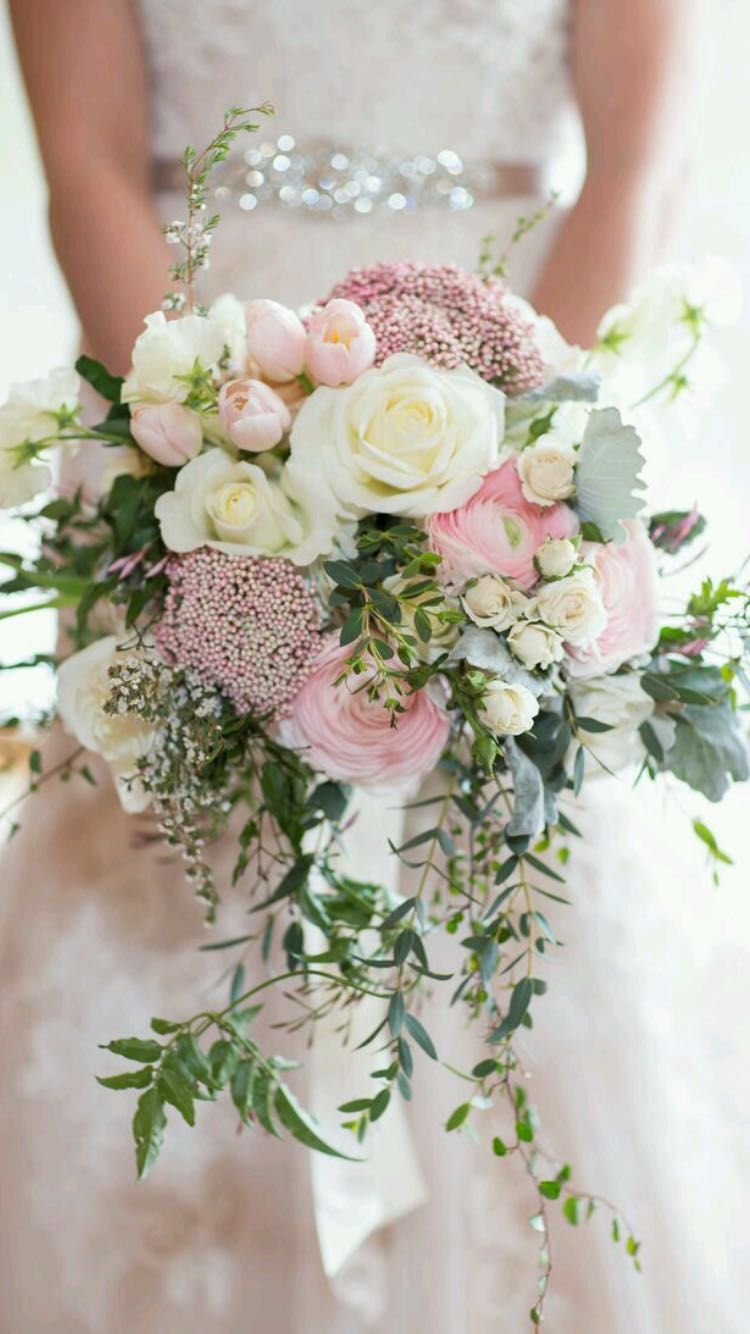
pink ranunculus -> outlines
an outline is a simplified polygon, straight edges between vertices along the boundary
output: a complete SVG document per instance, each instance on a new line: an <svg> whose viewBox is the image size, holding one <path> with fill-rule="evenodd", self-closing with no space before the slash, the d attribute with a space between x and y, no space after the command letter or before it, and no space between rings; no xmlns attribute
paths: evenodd
<svg viewBox="0 0 750 1334"><path fill-rule="evenodd" d="M294 311L275 301L257 298L246 305L246 317L248 353L263 377L273 381L285 382L293 379L304 371L306 332L302 322Z"/></svg>
<svg viewBox="0 0 750 1334"><path fill-rule="evenodd" d="M629 536L621 543L582 543L581 557L595 566L598 573L600 590L608 618L605 628L595 641L580 648L566 647L570 656L569 671L577 677L600 676L614 671L627 660L643 653L653 646L658 632L658 577L655 551L644 524L638 520L622 520Z"/></svg>
<svg viewBox="0 0 750 1334"><path fill-rule="evenodd" d="M435 767L448 740L449 720L446 711L427 690L419 690L404 698L405 712L397 716L397 726L391 726L391 715L380 701L369 699L361 677L334 686L352 649L340 645L337 634L329 635L309 674L292 704L291 717L281 725L284 744L304 749L304 757L313 766L335 780L376 788L396 787L424 776Z"/></svg>
<svg viewBox="0 0 750 1334"><path fill-rule="evenodd" d="M306 351L306 367L312 379L321 384L333 387L343 384L349 384L373 364L376 350L375 335L366 321L361 307L349 300L338 298L328 302L325 307L313 316L309 324Z"/></svg>
<svg viewBox="0 0 750 1334"><path fill-rule="evenodd" d="M430 516L427 527L432 547L444 558L439 569L446 582L462 583L471 578L494 572L512 580L521 588L527 590L537 582L538 575L534 565L534 556L546 539L571 537L577 530L578 522L572 511L563 503L542 507L525 500L523 496L514 458L486 475L480 489L458 509Z"/></svg>
<svg viewBox="0 0 750 1334"><path fill-rule="evenodd" d="M202 428L200 419L196 413L176 402L155 403L132 406L130 426L131 434L141 449L158 463L170 467L180 467L198 455L202 446Z"/></svg>
<svg viewBox="0 0 750 1334"><path fill-rule="evenodd" d="M278 394L262 381L245 378L229 381L221 387L218 400L219 417L222 427L232 441L239 449L258 453L277 445L291 424L291 415L287 406Z"/></svg>

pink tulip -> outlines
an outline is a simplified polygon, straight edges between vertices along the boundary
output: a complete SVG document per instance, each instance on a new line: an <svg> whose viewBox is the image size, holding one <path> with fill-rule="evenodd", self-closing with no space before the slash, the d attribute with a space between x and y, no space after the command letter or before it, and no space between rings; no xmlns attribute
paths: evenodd
<svg viewBox="0 0 750 1334"><path fill-rule="evenodd" d="M232 441L239 449L254 452L260 452L271 448L279 443L291 423L290 411L277 393L262 381L251 379L235 379L224 384L219 392L218 409L222 427Z"/></svg>
<svg viewBox="0 0 750 1334"><path fill-rule="evenodd" d="M625 661L645 652L653 646L658 632L658 581L655 551L644 524L638 520L624 520L629 537L621 543L582 543L581 558L594 565L598 572L600 590L608 618L605 628L596 640L582 648L566 647L570 656L569 671L578 678L611 674Z"/></svg>
<svg viewBox="0 0 750 1334"><path fill-rule="evenodd" d="M335 299L328 302L324 308L313 316L309 324L306 351L306 368L314 381L332 387L350 383L373 364L376 348L375 335L365 319L364 313L357 304L345 299Z"/></svg>
<svg viewBox="0 0 750 1334"><path fill-rule="evenodd" d="M566 505L560 503L542 507L527 501L523 495L513 458L486 475L480 489L458 509L431 516L427 524L431 545L444 558L439 569L446 582L462 584L471 578L495 572L513 581L526 591L536 583L538 575L534 565L534 556L547 538L564 538L572 536L578 528L576 517Z"/></svg>
<svg viewBox="0 0 750 1334"><path fill-rule="evenodd" d="M391 713L377 700L370 700L361 678L350 678L345 684L333 685L352 649L340 645L337 634L329 635L293 703L290 719L281 726L285 744L304 749L304 757L314 767L335 780L376 788L399 786L410 780L417 780L431 771L437 763L448 739L449 721L445 709L424 689L404 697L405 712L397 716L397 726L391 726Z"/></svg>
<svg viewBox="0 0 750 1334"><path fill-rule="evenodd" d="M131 408L131 434L141 449L158 463L170 467L180 467L200 453L203 439L201 421L196 413L176 402L166 402L157 404L140 404Z"/></svg>
<svg viewBox="0 0 750 1334"><path fill-rule="evenodd" d="M306 331L300 319L294 311L275 301L257 298L246 305L246 316L248 353L264 377L272 381L285 382L293 379L303 371L305 359Z"/></svg>

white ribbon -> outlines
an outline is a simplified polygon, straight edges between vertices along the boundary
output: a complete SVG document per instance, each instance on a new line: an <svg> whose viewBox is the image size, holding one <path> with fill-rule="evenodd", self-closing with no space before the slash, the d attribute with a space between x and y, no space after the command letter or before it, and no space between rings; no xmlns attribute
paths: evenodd
<svg viewBox="0 0 750 1334"><path fill-rule="evenodd" d="M311 1172L316 1224L324 1272L333 1279L371 1235L426 1202L428 1193L402 1102L394 1097L384 1115L370 1127L364 1145L357 1146L353 1136L345 1151L362 1157L362 1162L350 1162L317 1153L311 1154ZM381 1086L372 1081L371 1072L383 1064L380 1038L361 1050L355 1048L383 1021L385 1002L365 995L356 1004L347 1047L342 1047L341 1016L336 1012L316 1022L310 1065L309 1105L323 1132L341 1147L339 1105L358 1097L373 1096ZM395 882L399 863L388 847L388 837L399 846L403 816L396 796L359 793L356 802L357 819L345 833L340 866L342 873L386 884ZM311 951L324 947L313 943L318 931L305 925Z"/></svg>

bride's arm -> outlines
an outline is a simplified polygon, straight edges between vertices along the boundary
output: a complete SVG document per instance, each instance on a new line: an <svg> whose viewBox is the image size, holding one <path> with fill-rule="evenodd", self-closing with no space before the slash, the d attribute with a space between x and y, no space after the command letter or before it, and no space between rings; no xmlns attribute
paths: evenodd
<svg viewBox="0 0 750 1334"><path fill-rule="evenodd" d="M91 349L114 370L126 370L132 345L145 313L158 308L168 284L168 255L151 198L149 175L150 145L146 76L137 23L128 0L9 0L20 61L33 112L49 187L49 217L54 246Z"/></svg>
<svg viewBox="0 0 750 1334"><path fill-rule="evenodd" d="M590 346L601 314L626 293L635 276L656 259L684 169L689 132L685 126L678 137L674 119L688 103L690 58L693 32L691 0L574 0L571 46L572 75L586 139L587 174L579 201L565 220L533 294L534 305L553 318L571 341Z"/></svg>

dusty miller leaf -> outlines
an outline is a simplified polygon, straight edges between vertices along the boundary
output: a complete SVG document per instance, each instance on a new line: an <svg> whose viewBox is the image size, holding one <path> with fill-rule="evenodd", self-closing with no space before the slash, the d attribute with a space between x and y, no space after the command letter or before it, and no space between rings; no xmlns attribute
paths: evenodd
<svg viewBox="0 0 750 1334"><path fill-rule="evenodd" d="M747 743L742 733L739 720L728 703L708 706L686 705L676 720L675 740L665 758L666 767L689 786L702 793L713 802L720 801L730 786L729 778L743 782L750 777Z"/></svg>
<svg viewBox="0 0 750 1334"><path fill-rule="evenodd" d="M457 643L450 651L449 658L455 660L465 659L473 666L493 673L509 684L523 685L536 696L541 695L545 684L522 667L496 633L490 629L470 626L463 631Z"/></svg>
<svg viewBox="0 0 750 1334"><path fill-rule="evenodd" d="M529 836L535 839L545 828L545 789L540 771L530 758L524 754L513 738L508 737L505 742L505 751L510 765L513 781L513 813L507 827L507 833L512 836Z"/></svg>
<svg viewBox="0 0 750 1334"><path fill-rule="evenodd" d="M548 382L532 390L521 396L522 401L537 402L543 401L560 403L569 401L594 402L598 400L602 376L596 371L561 373Z"/></svg>
<svg viewBox="0 0 750 1334"><path fill-rule="evenodd" d="M638 494L644 486L640 473L645 461L641 451L640 437L632 426L624 424L617 409L609 407L591 411L582 440L576 478L576 508L582 521L596 525L604 539L621 542L626 535L620 520L637 517L644 505L644 497Z"/></svg>

